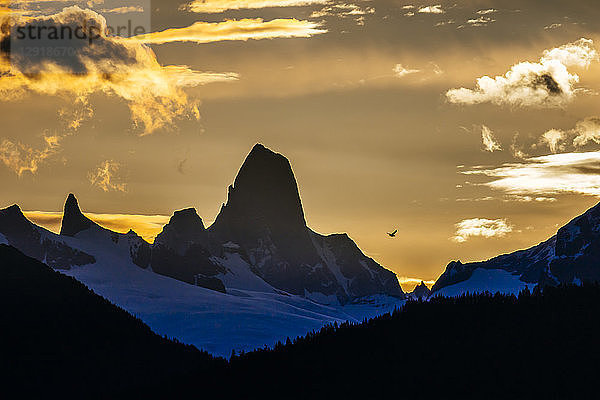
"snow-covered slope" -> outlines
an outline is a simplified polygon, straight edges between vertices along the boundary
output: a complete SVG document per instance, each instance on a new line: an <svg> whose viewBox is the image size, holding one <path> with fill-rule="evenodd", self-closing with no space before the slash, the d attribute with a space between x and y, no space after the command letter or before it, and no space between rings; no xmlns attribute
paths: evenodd
<svg viewBox="0 0 600 400"><path fill-rule="evenodd" d="M592 281L600 281L600 203L559 229L556 235L532 248L496 257L487 261L463 264L459 261L451 262L432 288L433 295L450 293L459 294L468 291L484 291L514 293L527 286L531 288L537 284L543 285Z"/></svg>
<svg viewBox="0 0 600 400"><path fill-rule="evenodd" d="M0 233L3 237L5 242L17 248L26 255L43 262L55 269L64 270L68 269L74 266L94 263L95 260L93 256L65 244L63 238L28 221L18 206L14 205L0 211Z"/></svg>
<svg viewBox="0 0 600 400"><path fill-rule="evenodd" d="M498 269L491 269L477 268L472 274L470 278L464 281L448 286L441 288L434 293L435 296L440 296L453 297L468 293L482 293L484 292L495 293L499 292L509 294L517 294L527 288L532 290L536 283L528 284L520 280L519 275L513 275L506 270Z"/></svg>
<svg viewBox="0 0 600 400"><path fill-rule="evenodd" d="M91 254L98 254L96 264L74 268L64 272L84 283L94 291L139 317L157 333L169 336L216 354L227 356L231 354L231 350L249 350L266 345L273 345L276 341L305 334L326 324L348 320L355 321L389 311L402 304L395 298L382 298L372 304L346 307L341 306L331 307L318 304L298 296L280 293L230 289L227 294L189 284L136 267L124 254L116 254L102 244L92 241L81 242L75 238L68 238L65 243L78 247Z"/></svg>
<svg viewBox="0 0 600 400"><path fill-rule="evenodd" d="M228 356L232 350L250 350L304 334L333 322L356 321L390 311L402 305L402 300L382 295L364 299L354 304L329 306L316 303L308 299L273 288L251 271L247 262L241 258L233 242L226 245L219 257L213 256L211 260L222 267L222 273L217 277L227 284L227 293L222 293L155 273L142 262L145 247L135 233L119 234L93 224L69 224L73 227L85 229L70 229L70 236L55 234L28 221L16 206L0 211L0 243L4 242L82 282L95 292L140 318L159 334L169 336L219 355ZM70 215L77 215L77 210L71 210ZM69 208L77 204L72 199Z"/></svg>
<svg viewBox="0 0 600 400"><path fill-rule="evenodd" d="M100 226L83 215L79 207L78 201L73 194L69 194L65 203L61 229L61 234L58 236L61 240L68 237L74 237L78 239L78 243L91 243L101 247L103 251L107 251L113 253L117 253L132 261L137 267L146 268L150 265L151 251L151 246L132 230L125 234L114 232Z"/></svg>
<svg viewBox="0 0 600 400"><path fill-rule="evenodd" d="M224 248L223 256L219 257L214 257L210 259L215 263L223 267L223 272L217 276L230 291L235 289L242 290L258 291L268 293L274 293L279 292L257 275L252 272L249 264L232 247Z"/></svg>
<svg viewBox="0 0 600 400"><path fill-rule="evenodd" d="M362 253L356 244L345 234L324 236L311 231L306 224L296 181L288 159L260 145L256 144L244 162L214 224L207 229L194 208L177 211L151 246L132 231L126 234L113 232L98 225L83 214L74 195L70 194L65 203L60 236L28 222L16 205L0 211L0 232L8 243L24 253L76 278L107 299L140 317L156 331L218 354L228 355L232 349L249 350L300 335L336 321L357 321L389 311L402 304L404 295L395 275Z"/></svg>

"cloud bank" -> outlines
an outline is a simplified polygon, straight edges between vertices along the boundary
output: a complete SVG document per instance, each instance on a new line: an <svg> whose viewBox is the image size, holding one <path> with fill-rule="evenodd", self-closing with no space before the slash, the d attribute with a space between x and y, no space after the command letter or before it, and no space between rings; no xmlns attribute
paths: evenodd
<svg viewBox="0 0 600 400"><path fill-rule="evenodd" d="M592 62L598 61L598 55L592 40L583 38L577 41L549 50L545 50L539 62L522 62L515 65L504 75L493 77L485 76L478 78L475 89L462 88L447 90L446 97L451 103L468 104L490 103L511 106L560 107L572 101L576 94L575 86L579 81L579 76L569 71L569 67L588 68Z"/></svg>

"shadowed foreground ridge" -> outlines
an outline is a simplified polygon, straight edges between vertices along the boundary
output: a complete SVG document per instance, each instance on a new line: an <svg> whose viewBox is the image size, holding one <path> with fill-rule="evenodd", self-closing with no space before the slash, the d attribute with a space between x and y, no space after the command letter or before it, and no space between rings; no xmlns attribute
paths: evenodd
<svg viewBox="0 0 600 400"><path fill-rule="evenodd" d="M180 344L156 335L143 322L98 296L74 279L64 275L6 245L0 245L0 297L2 325L0 332L0 381L3 395L18 394L18 398L37 396L88 398L119 398L129 392L145 391L159 393L174 384L181 384L219 365L218 361L193 347Z"/></svg>

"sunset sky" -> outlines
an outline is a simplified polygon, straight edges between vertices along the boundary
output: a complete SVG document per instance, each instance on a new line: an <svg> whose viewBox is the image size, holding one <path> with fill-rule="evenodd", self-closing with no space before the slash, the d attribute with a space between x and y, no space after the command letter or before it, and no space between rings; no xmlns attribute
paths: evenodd
<svg viewBox="0 0 600 400"><path fill-rule="evenodd" d="M18 203L31 219L56 231L60 223L60 211L68 193L75 192L84 211L111 229L126 231L131 227L150 240L174 210L194 206L208 227L214 219L245 156L257 141L289 158L296 176L309 227L320 233L347 232L365 253L396 273L407 290L418 280L436 280L450 260L473 261L531 246L553 235L557 228L595 204L600 196L600 23L598 1L520 0L411 2L407 0L214 0L64 1L0 1L1 37L6 41L14 24L27 24L42 20L64 25L86 19L104 27L128 20L145 28L143 33L121 37L102 35L91 50L82 49L57 63L42 57L18 64L0 49L0 97L3 122L0 137L0 206ZM396 239L385 234L398 228Z"/></svg>

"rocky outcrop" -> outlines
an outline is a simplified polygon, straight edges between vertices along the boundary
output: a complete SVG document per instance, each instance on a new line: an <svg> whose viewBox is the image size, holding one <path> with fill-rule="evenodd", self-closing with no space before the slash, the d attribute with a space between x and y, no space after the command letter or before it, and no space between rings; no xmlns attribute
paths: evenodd
<svg viewBox="0 0 600 400"><path fill-rule="evenodd" d="M413 291L408 294L408 297L414 300L422 300L427 298L431 293L430 289L427 286L422 280L420 284L415 287Z"/></svg>
<svg viewBox="0 0 600 400"><path fill-rule="evenodd" d="M88 218L84 216L79 207L78 202L74 195L71 192L68 196L64 206L63 218L62 221L60 235L69 236L73 237L80 232L88 229L93 226L100 227Z"/></svg>
<svg viewBox="0 0 600 400"><path fill-rule="evenodd" d="M182 281L220 291L225 291L224 284L214 276L225 271L223 267L211 261L211 253L208 248L208 235L201 219L194 208L174 212L168 224L164 226L162 231L156 238L153 246L151 266L154 272L177 279Z"/></svg>
<svg viewBox="0 0 600 400"><path fill-rule="evenodd" d="M322 236L314 233L307 227L296 181L289 160L257 143L248 155L228 192L227 203L223 205L214 223L208 230L210 241L220 245L230 242L240 245L240 252L250 264L253 271L273 287L295 294L319 297L333 297L343 304L355 298L375 294L404 296L395 275L364 255L348 237L342 235Z"/></svg>
<svg viewBox="0 0 600 400"><path fill-rule="evenodd" d="M145 269L150 265L151 255L151 246L141 237L131 230L126 234L115 232L100 226L87 217L81 211L77 199L73 194L69 194L65 203L60 235L70 237L77 237L83 240L99 242L105 242L109 245L117 246L118 251L122 251L128 254L133 263L138 266Z"/></svg>
<svg viewBox="0 0 600 400"><path fill-rule="evenodd" d="M0 211L0 232L5 238L8 243L28 256L45 263L53 268L66 270L72 268L70 267L96 263L94 257L82 251L71 247L60 240L52 233L31 223L23 214L17 204Z"/></svg>

